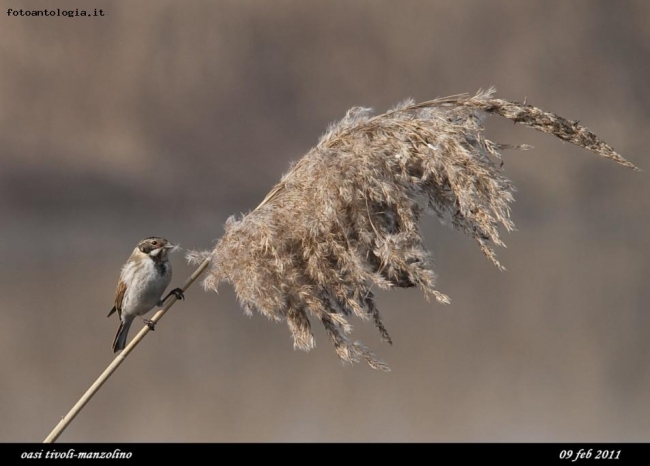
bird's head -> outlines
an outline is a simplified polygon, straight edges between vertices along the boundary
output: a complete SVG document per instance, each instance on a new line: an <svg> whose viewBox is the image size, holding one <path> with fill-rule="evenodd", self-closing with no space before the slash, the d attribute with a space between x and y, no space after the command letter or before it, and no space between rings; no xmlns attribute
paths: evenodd
<svg viewBox="0 0 650 466"><path fill-rule="evenodd" d="M161 260L165 260L167 257L168 250L177 248L164 238L156 237L149 237L142 240L138 243L137 248L140 252L149 256L153 259Z"/></svg>

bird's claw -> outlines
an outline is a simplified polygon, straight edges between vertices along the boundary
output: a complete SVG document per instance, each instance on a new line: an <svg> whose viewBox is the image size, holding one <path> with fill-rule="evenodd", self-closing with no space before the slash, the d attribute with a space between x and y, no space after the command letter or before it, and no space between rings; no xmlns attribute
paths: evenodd
<svg viewBox="0 0 650 466"><path fill-rule="evenodd" d="M154 331L156 323L151 320L143 318L143 322L148 326L151 331Z"/></svg>
<svg viewBox="0 0 650 466"><path fill-rule="evenodd" d="M172 295L172 294L179 300L183 300L185 299L183 291L181 288L176 288L171 291L170 292L168 296Z"/></svg>

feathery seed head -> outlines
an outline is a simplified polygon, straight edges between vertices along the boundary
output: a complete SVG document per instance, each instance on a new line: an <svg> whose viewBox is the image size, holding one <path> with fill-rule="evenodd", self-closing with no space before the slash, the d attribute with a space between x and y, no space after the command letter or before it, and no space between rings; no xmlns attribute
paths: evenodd
<svg viewBox="0 0 650 466"><path fill-rule="evenodd" d="M296 163L255 210L239 219L232 217L226 222L224 234L211 252L189 254L195 262L211 257L211 268L203 286L214 291L222 280L231 283L247 314L255 311L277 321L287 321L296 348L309 351L314 345L309 316L322 322L339 356L347 362L367 361L374 369L389 370L365 347L348 339L352 329L347 319L352 315L374 322L385 342L391 341L375 305L372 288L416 287L443 304L450 302L448 297L436 289L430 258L423 245L419 225L422 212L433 214L443 223L474 238L485 255L501 270L491 244L504 246L497 228L514 229L509 207L515 188L502 172L501 149L527 149L531 147L502 145L485 139L481 122L486 116L496 114L529 127L552 134L629 168L637 169L587 129L576 123L530 105L493 98L493 88L471 96L464 94L416 104L409 99L384 114L373 116L368 108L352 107L341 121L331 125L315 147Z"/></svg>

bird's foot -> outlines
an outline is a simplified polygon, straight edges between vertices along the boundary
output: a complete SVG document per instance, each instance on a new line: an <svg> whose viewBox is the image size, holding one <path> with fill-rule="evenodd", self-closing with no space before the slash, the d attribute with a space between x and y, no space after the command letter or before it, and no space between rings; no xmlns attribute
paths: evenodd
<svg viewBox="0 0 650 466"><path fill-rule="evenodd" d="M151 320L143 318L143 322L148 326L151 331L154 331L156 323Z"/></svg>
<svg viewBox="0 0 650 466"><path fill-rule="evenodd" d="M184 294L182 289L180 288L176 288L172 290L168 293L168 295L160 302L163 302L167 300L171 295L174 295L177 299L178 300L184 300Z"/></svg>

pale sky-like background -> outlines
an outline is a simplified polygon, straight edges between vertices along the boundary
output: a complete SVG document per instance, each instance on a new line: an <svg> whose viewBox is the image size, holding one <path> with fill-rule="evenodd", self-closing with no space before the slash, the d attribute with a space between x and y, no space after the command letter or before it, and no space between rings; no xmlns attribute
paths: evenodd
<svg viewBox="0 0 650 466"><path fill-rule="evenodd" d="M119 322L108 318L120 269L138 240L150 235L164 236L184 248L208 249L221 234L226 217L253 209L290 166L313 146L330 123L358 104L383 111L410 96L419 101L496 86L500 98L522 100L583 123L645 172L633 172L549 136L501 120L487 121L487 136L502 143L531 143L535 151L505 153L505 169L518 188L512 214L518 231L503 236L509 248L496 251L508 272L498 272L469 238L445 228L436 219L424 218L425 241L435 260L439 289L453 299L449 306L426 302L416 289L379 293L377 303L395 344L385 345L372 324L354 320L355 335L392 367L390 374L341 363L322 329L315 325L316 349L309 353L294 351L288 329L259 316L245 317L228 284L217 295L193 286L98 393L59 439L65 442L546 442L585 441L646 442L650 440L650 207L648 140L650 117L650 3L642 1L332 1L0 0L0 395L0 442L41 442L113 358L111 343ZM9 8L103 8L106 17L7 17ZM174 286L179 286L192 271L180 253L173 256Z"/></svg>

